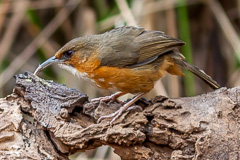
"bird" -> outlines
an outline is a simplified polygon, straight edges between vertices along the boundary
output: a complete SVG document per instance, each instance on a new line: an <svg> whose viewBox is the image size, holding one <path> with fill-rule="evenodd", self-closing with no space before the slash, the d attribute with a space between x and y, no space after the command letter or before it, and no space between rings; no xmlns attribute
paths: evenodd
<svg viewBox="0 0 240 160"><path fill-rule="evenodd" d="M114 100L128 93L134 94L136 96L125 104L117 111L111 114L102 116L98 119L98 123L107 118L111 118L110 125L125 112L131 108L131 106L145 94L152 90L155 82L164 77L167 73L179 76L184 76L182 69L188 70L204 81L211 87L214 89L220 88L220 85L204 72L197 67L187 62L184 56L180 52L178 48L186 44L185 42L167 35L163 31L147 30L143 27L123 26L111 30L101 34L85 36L76 38L70 41L57 51L55 55L44 62L35 70L34 75L36 75L51 64L57 64L62 68L67 70L78 77L91 82L101 89L110 90L118 90L115 94L101 98L95 98L98 100L108 101L109 100Z"/></svg>

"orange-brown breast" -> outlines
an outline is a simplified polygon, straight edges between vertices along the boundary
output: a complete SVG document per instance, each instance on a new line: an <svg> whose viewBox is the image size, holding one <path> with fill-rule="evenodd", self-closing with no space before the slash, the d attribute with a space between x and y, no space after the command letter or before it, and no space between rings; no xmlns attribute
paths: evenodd
<svg viewBox="0 0 240 160"><path fill-rule="evenodd" d="M170 74L182 75L182 73L178 66L174 65L173 61L167 56L161 56L161 58L150 64L139 67L133 68L123 68L103 66L97 67L96 66L94 70L90 70L89 71L88 66L98 65L100 60L96 59L91 61L88 61L76 69L81 73L85 73L87 77L99 87L103 89L112 89L117 90L128 93L145 93L150 91L154 86L154 82L166 75L164 74L167 72L172 73Z"/></svg>

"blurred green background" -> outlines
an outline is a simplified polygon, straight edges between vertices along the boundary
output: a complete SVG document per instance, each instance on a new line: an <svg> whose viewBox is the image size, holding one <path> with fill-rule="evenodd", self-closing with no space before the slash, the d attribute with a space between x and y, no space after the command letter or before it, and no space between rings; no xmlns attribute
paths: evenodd
<svg viewBox="0 0 240 160"><path fill-rule="evenodd" d="M179 50L186 56L188 62L193 63L215 79L222 86L232 87L240 85L240 47L239 43L240 21L240 0L126 0L47 0L0 0L0 98L12 93L15 84L14 75L28 71L32 72L36 69L38 65L51 56L67 42L76 37L87 35L102 33L113 28L124 25L137 25L145 28L149 30L160 30L171 36L178 38L186 42L186 45ZM191 96L205 93L212 90L206 84L186 71L186 77L181 77L169 76L156 83L155 89L145 96L149 99L156 95L162 94L170 97ZM88 82L78 79L66 71L59 68L55 64L42 72L39 76L45 79L50 79L59 83L63 83L70 87L75 88L87 94L90 98L108 95L112 92L99 89ZM112 151L112 149L105 146L94 150L72 156L76 159L120 159Z"/></svg>

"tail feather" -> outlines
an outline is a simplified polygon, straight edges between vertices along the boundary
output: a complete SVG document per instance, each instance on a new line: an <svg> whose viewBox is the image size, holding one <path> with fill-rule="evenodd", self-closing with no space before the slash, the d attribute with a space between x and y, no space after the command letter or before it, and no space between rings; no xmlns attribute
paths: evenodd
<svg viewBox="0 0 240 160"><path fill-rule="evenodd" d="M185 60L175 59L175 62L183 68L190 71L197 76L207 83L211 88L216 89L220 88L221 86L209 76L202 70L201 70L197 67L193 65L186 62Z"/></svg>

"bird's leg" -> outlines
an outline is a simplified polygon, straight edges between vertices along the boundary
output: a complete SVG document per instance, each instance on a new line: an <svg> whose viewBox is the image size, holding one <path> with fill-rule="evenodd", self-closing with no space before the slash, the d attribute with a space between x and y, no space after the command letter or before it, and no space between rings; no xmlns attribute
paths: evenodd
<svg viewBox="0 0 240 160"><path fill-rule="evenodd" d="M121 103L120 100L119 102L117 98L126 94L127 93L121 92L117 92L109 96L96 98L91 99L91 102L101 101L102 102L107 102L111 100L113 100Z"/></svg>
<svg viewBox="0 0 240 160"><path fill-rule="evenodd" d="M104 119L108 118L112 118L111 122L110 123L111 126L112 124L116 119L122 115L124 111L128 110L134 103L142 97L145 93L141 93L139 94L130 101L127 103L122 107L120 109L113 113L108 115L102 116L98 119L98 123L99 123ZM133 109L136 107L131 108Z"/></svg>

